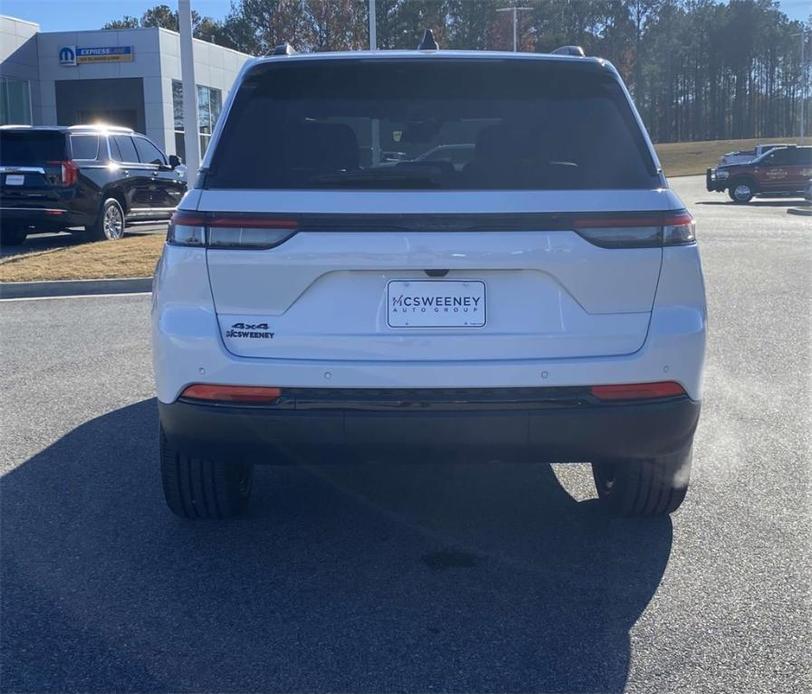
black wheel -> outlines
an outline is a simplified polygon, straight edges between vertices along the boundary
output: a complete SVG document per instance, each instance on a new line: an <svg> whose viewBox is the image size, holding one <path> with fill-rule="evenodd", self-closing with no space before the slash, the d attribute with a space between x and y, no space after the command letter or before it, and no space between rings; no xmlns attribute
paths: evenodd
<svg viewBox="0 0 812 694"><path fill-rule="evenodd" d="M94 240L118 240L124 236L125 226L125 218L123 210L119 202L113 198L109 198L105 200L100 212L99 216L94 224L86 228L86 230Z"/></svg>
<svg viewBox="0 0 812 694"><path fill-rule="evenodd" d="M625 516L653 516L669 514L678 509L685 497L689 481L691 462L691 448L686 452L649 460L611 461L592 462L593 475L599 498L606 508L614 514Z"/></svg>
<svg viewBox="0 0 812 694"><path fill-rule="evenodd" d="M752 199L756 192L754 185L750 181L742 179L731 182L728 192L729 196L734 203L741 204L746 204Z"/></svg>
<svg viewBox="0 0 812 694"><path fill-rule="evenodd" d="M4 246L11 246L20 245L24 243L26 239L28 231L26 226L3 223L0 227L0 243Z"/></svg>
<svg viewBox="0 0 812 694"><path fill-rule="evenodd" d="M245 510L251 494L253 474L253 466L247 463L208 459L188 456L171 445L161 428L160 433L160 454L163 489L167 505L175 515L191 519L222 519L237 516Z"/></svg>

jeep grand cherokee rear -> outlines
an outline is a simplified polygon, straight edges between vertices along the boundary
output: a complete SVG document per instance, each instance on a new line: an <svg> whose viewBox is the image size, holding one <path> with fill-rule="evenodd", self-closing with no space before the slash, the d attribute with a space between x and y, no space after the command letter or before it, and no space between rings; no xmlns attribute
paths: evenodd
<svg viewBox="0 0 812 694"><path fill-rule="evenodd" d="M439 51L287 56L260 59L244 67L197 180L175 214L155 279L153 340L161 429L161 467L167 504L185 517L226 517L243 511L250 493L253 464L358 460L504 460L591 462L599 497L611 511L626 514L662 514L678 508L687 489L693 436L699 415L705 334L704 291L693 220L666 182L639 118L615 69L604 61L573 57ZM403 152L406 159L386 160L385 151Z"/></svg>

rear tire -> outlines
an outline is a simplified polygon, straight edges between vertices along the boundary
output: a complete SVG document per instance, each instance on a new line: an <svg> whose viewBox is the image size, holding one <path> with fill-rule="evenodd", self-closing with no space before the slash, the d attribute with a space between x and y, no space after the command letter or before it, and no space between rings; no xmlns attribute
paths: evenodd
<svg viewBox="0 0 812 694"><path fill-rule="evenodd" d="M85 228L92 239L97 241L110 240L117 240L123 238L126 226L124 213L120 203L114 198L109 198L104 201L98 217L94 224Z"/></svg>
<svg viewBox="0 0 812 694"><path fill-rule="evenodd" d="M612 461L592 462L592 471L600 502L613 514L624 516L656 516L669 514L677 510L685 498L689 481L692 455L690 447L686 452L648 460Z"/></svg>
<svg viewBox="0 0 812 694"><path fill-rule="evenodd" d="M4 224L0 229L0 243L4 246L11 246L22 245L25 241L27 236L28 230L26 227L20 225Z"/></svg>
<svg viewBox="0 0 812 694"><path fill-rule="evenodd" d="M246 509L251 493L253 474L253 464L188 456L170 444L161 427L160 434L160 455L163 489L166 502L171 511L181 517L191 519L223 519L240 515Z"/></svg>
<svg viewBox="0 0 812 694"><path fill-rule="evenodd" d="M739 180L734 180L728 189L729 196L734 203L741 204L745 204L749 202L756 193L755 187L751 181L741 179Z"/></svg>

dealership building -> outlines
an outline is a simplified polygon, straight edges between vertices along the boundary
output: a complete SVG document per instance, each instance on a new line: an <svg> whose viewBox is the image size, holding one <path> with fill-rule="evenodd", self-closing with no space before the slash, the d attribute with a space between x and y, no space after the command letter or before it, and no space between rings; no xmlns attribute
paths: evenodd
<svg viewBox="0 0 812 694"><path fill-rule="evenodd" d="M0 16L0 124L69 125L101 122L128 127L145 134L169 154L184 156L184 132L179 33L159 28L70 32L40 32L37 24L14 18ZM206 42L194 39L195 78L197 85L199 134L202 154L205 150L227 94L244 62L252 56Z"/></svg>

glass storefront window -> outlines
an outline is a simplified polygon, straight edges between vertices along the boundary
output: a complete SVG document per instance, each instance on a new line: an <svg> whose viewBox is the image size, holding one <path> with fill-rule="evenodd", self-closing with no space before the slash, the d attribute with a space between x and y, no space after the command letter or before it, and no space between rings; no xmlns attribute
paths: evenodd
<svg viewBox="0 0 812 694"><path fill-rule="evenodd" d="M221 90L197 84L198 110L198 122L201 156L205 153L222 108L222 95ZM183 87L180 81L173 80L172 85L174 125L176 153L185 158L185 148L183 114Z"/></svg>
<svg viewBox="0 0 812 694"><path fill-rule="evenodd" d="M1 77L0 82L0 125L15 124L32 125L31 111L30 85L27 80L21 80L5 77Z"/></svg>

